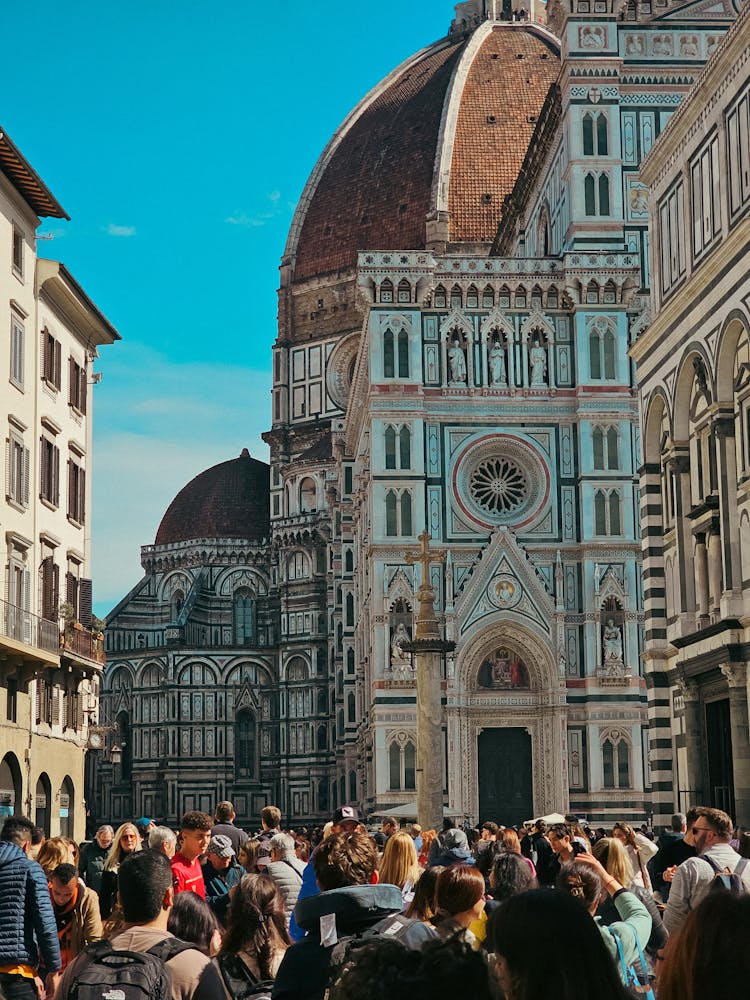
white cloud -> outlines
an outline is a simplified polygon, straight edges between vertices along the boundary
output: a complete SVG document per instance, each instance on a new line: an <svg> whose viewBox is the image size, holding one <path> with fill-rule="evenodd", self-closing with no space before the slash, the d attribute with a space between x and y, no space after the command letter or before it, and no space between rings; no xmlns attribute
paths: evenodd
<svg viewBox="0 0 750 1000"><path fill-rule="evenodd" d="M107 234L114 237L123 238L132 237L136 235L136 226L126 226L110 223L106 228Z"/></svg>
<svg viewBox="0 0 750 1000"><path fill-rule="evenodd" d="M245 446L255 458L268 461L268 449L259 436L269 426L270 373L219 364L170 362L163 356L141 345L122 343L102 357L100 364L107 376L95 391L93 486L93 570L95 611L103 616L141 579L140 546L152 543L167 506L184 485L205 469L239 455Z"/></svg>
<svg viewBox="0 0 750 1000"><path fill-rule="evenodd" d="M243 210L236 210L224 220L227 224L252 228L261 227L281 214L284 207L281 198L281 192L276 189L267 194L265 199L272 206L264 211L251 214Z"/></svg>

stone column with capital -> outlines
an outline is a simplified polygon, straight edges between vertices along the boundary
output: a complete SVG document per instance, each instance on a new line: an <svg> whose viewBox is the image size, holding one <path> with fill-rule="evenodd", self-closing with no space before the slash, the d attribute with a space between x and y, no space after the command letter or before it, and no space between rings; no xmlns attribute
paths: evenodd
<svg viewBox="0 0 750 1000"><path fill-rule="evenodd" d="M739 664L722 664L720 668L727 680L729 689L731 738L733 767L733 776L735 807L735 823L739 826L747 826L750 822L750 731L748 713L747 665Z"/></svg>
<svg viewBox="0 0 750 1000"><path fill-rule="evenodd" d="M711 529L708 538L708 565L710 600L710 608L714 618L720 614L721 600L723 589L722 554L721 538L718 529Z"/></svg>
<svg viewBox="0 0 750 1000"><path fill-rule="evenodd" d="M687 789L679 789L689 793L690 805L702 805L706 800L704 795L706 787L704 768L705 757L704 746L704 728L702 706L698 685L694 680L682 679L677 682L684 700L685 744L687 763Z"/></svg>
<svg viewBox="0 0 750 1000"><path fill-rule="evenodd" d="M709 605L708 596L709 583L708 576L708 563L706 542L704 534L697 534L696 538L695 553L695 568L696 608L699 628L705 627L708 623L708 609Z"/></svg>
<svg viewBox="0 0 750 1000"><path fill-rule="evenodd" d="M430 553L429 548L430 536L425 529L419 536L420 546L419 553L406 553L406 563L419 563L421 567L421 583L418 593L419 606L414 640L402 643L402 648L413 655L417 682L417 757L416 765L417 819L423 829L441 829L443 817L443 713L441 699L442 664L445 654L455 649L455 642L442 640L434 606L435 593L430 584L430 562L444 562L445 553Z"/></svg>

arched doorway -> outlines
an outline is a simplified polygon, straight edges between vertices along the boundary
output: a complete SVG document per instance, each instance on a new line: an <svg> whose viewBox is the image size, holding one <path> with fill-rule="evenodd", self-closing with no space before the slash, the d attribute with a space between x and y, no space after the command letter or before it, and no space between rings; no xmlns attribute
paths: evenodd
<svg viewBox="0 0 750 1000"><path fill-rule="evenodd" d="M61 784L59 796L60 835L72 838L74 830L74 810L75 804L73 783L69 776L66 776Z"/></svg>
<svg viewBox="0 0 750 1000"><path fill-rule="evenodd" d="M5 755L0 763L0 818L22 812L22 779L20 767L17 759L14 754L9 752Z"/></svg>
<svg viewBox="0 0 750 1000"><path fill-rule="evenodd" d="M51 803L51 785L50 780L47 774L43 772L39 777L36 784L35 797L34 823L43 830L46 837L50 837Z"/></svg>

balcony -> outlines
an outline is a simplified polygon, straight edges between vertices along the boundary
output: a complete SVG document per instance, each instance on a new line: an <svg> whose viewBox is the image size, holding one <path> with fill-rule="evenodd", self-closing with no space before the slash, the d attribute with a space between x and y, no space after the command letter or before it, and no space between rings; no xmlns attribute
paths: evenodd
<svg viewBox="0 0 750 1000"><path fill-rule="evenodd" d="M35 660L51 665L58 665L58 628L56 623L42 618L13 604L0 600L0 648L7 652L18 655L26 660Z"/></svg>
<svg viewBox="0 0 750 1000"><path fill-rule="evenodd" d="M99 634L74 624L66 626L65 630L59 633L59 650L61 657L90 664L94 663L104 668L106 660L103 638ZM53 623L48 623L53 625L57 635L57 630Z"/></svg>

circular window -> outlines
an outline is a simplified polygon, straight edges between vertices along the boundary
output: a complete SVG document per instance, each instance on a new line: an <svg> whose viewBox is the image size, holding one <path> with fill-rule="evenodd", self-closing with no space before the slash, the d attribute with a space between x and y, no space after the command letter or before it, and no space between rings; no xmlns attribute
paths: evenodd
<svg viewBox="0 0 750 1000"><path fill-rule="evenodd" d="M492 515L503 515L511 512L522 506L528 495L528 484L526 476L517 463L512 458L498 457L484 460L474 470L470 477L469 484L471 495L477 505Z"/></svg>
<svg viewBox="0 0 750 1000"><path fill-rule="evenodd" d="M549 493L549 478L546 465L536 448L519 437L501 434L482 438L469 444L458 458L454 473L455 496L460 508L475 521L485 525L518 525L527 523L538 514L547 501Z"/></svg>

